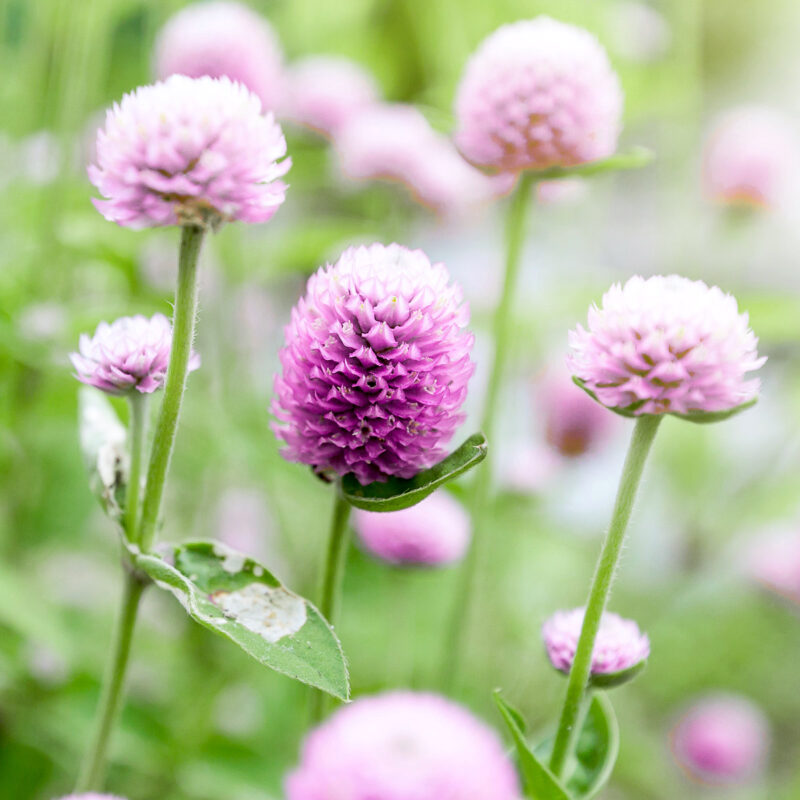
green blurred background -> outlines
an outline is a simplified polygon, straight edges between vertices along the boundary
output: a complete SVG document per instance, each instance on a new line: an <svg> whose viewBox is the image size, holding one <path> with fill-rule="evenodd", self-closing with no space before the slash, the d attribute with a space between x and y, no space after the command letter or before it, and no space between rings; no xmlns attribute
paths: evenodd
<svg viewBox="0 0 800 800"><path fill-rule="evenodd" d="M535 209L515 314L516 336L496 458L499 474L496 506L477 581L469 651L455 695L497 726L489 690L500 685L536 729L553 722L565 686L543 657L538 627L553 610L582 603L610 506L628 429L623 422L603 451L562 466L542 484L511 473L520 440L542 444L532 387L544 365L563 357L567 333L612 280L670 270L718 283L737 294L769 358L760 406L727 424L705 428L666 421L643 489L612 608L637 620L653 641L647 672L613 696L622 729L622 753L606 798L620 800L732 797L742 800L796 800L800 795L800 620L797 610L757 590L742 575L739 552L768 526L797 524L800 469L798 209L744 219L727 217L707 204L700 191L700 151L709 120L720 110L743 103L766 102L797 118L800 6L793 0L665 0L651 4L668 24L668 40L656 55L636 54L638 34L618 0L527 2L460 0L286 0L248 3L274 24L289 60L313 53L342 53L373 71L388 99L418 103L438 129L452 129L452 97L465 60L480 40L501 23L545 13L593 30L608 48L627 95L622 149L644 143L658 156L646 170L599 179L576 203ZM81 333L123 314L169 312L178 231L130 232L105 221L92 207L84 167L102 109L130 89L151 80L151 44L161 24L184 3L111 0L4 0L0 5L0 529L0 798L46 800L69 791L93 716L121 573L113 530L88 491L76 431L77 386L66 357ZM324 143L287 126L292 168L286 204L266 227L229 226L211 240L204 254L199 342L204 367L192 377L170 478L166 538L237 537L297 591L313 595L332 495L303 468L283 462L269 427L268 403L283 324L309 273L353 241L392 240L424 248L463 281L472 302L479 366L470 401L473 417L479 406L490 302L502 261L502 202L468 226L437 221L391 186L342 187ZM128 702L113 747L109 789L133 800L264 800L281 797L281 776L295 762L305 717L303 687L268 671L189 621L170 598L149 592L135 643ZM436 689L456 569L418 573L388 569L353 547L350 554L340 632L357 694L395 686ZM697 694L719 690L742 692L763 706L774 730L769 772L757 785L714 793L689 781L672 761L667 736L678 715Z"/></svg>

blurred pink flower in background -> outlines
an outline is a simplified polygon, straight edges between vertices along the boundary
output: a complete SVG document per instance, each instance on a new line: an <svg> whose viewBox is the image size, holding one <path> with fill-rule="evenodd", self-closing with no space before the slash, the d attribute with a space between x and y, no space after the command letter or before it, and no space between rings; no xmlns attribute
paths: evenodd
<svg viewBox="0 0 800 800"><path fill-rule="evenodd" d="M242 84L259 97L265 110L275 110L283 90L283 56L278 38L271 26L266 20L247 6L234 2L198 2L187 6L172 16L163 27L157 38L155 46L155 70L157 79L165 79L174 73L194 78L206 76L214 78L225 77Z"/></svg>
<svg viewBox="0 0 800 800"><path fill-rule="evenodd" d="M671 739L673 753L678 763L690 776L705 782L719 784L736 784L750 780L762 771L766 763L770 738L768 721L760 708L746 698L732 695L712 695L694 704L685 714L673 731Z"/></svg>
<svg viewBox="0 0 800 800"><path fill-rule="evenodd" d="M361 698L337 711L305 739L299 767L286 778L286 800L476 800L519 800L520 789L514 767L497 733L463 707L435 694L395 691Z"/></svg>
<svg viewBox="0 0 800 800"><path fill-rule="evenodd" d="M240 487L235 487L224 490L218 499L214 512L215 536L224 544L236 551L244 553L268 567L272 571L280 573L282 577L286 575L285 564L277 546L275 526L263 493L256 489Z"/></svg>
<svg viewBox="0 0 800 800"><path fill-rule="evenodd" d="M647 635L642 633L634 621L625 619L612 612L605 612L602 617L592 656L591 674L599 675L616 673L631 669L646 660L650 653L650 643ZM542 628L542 635L548 657L554 667L561 672L569 673L574 659L586 610L582 607L568 611L558 611L546 620Z"/></svg>
<svg viewBox="0 0 800 800"><path fill-rule="evenodd" d="M446 491L440 490L410 508L392 512L370 512L359 509L355 511L353 523L360 539L370 553L393 564L429 566L444 566L460 560L467 551L471 535L471 525L469 516L460 503Z"/></svg>
<svg viewBox="0 0 800 800"><path fill-rule="evenodd" d="M287 73L285 94L281 109L281 116L329 137L335 135L339 128L361 110L378 102L380 98L380 91L374 78L365 69L355 62L342 56L309 56L293 63Z"/></svg>
<svg viewBox="0 0 800 800"><path fill-rule="evenodd" d="M156 314L149 319L141 315L120 318L109 324L103 321L99 324L93 337L82 333L79 343L79 352L70 354L70 358L80 381L110 394L121 395L134 391L146 394L154 392L163 385L169 361L172 338L172 325L163 314ZM199 356L194 352L189 362L189 370L196 370L200 364Z"/></svg>
<svg viewBox="0 0 800 800"><path fill-rule="evenodd" d="M748 547L744 561L745 567L750 577L772 591L800 605L800 531L796 530L783 531L779 530L762 535Z"/></svg>
<svg viewBox="0 0 800 800"><path fill-rule="evenodd" d="M312 465L318 474L353 474L362 485L394 476L408 478L444 457L445 447L465 417L462 408L474 366L470 358L474 337L466 330L469 314L459 287L451 282L445 265L431 262L421 250L411 250L396 244L348 248L334 265L321 268L309 279L305 296L294 307L280 355L282 373L276 376L272 411L279 421L273 429L286 446L282 454L289 460Z"/></svg>
<svg viewBox="0 0 800 800"><path fill-rule="evenodd" d="M574 165L607 157L615 151L621 124L623 97L619 81L602 46L592 34L580 28L542 16L502 26L483 41L467 65L456 98L457 146L469 162L492 171L512 171Z"/></svg>
<svg viewBox="0 0 800 800"><path fill-rule="evenodd" d="M97 165L89 166L89 178L106 199L92 201L106 219L131 228L184 224L215 226L224 221L266 222L284 201L286 185L279 179L290 169L290 159L282 159L287 149L283 134L271 114L262 115L260 100L242 85L231 82L227 77L193 79L175 74L162 83L138 88L107 112L105 127L97 133Z"/></svg>
<svg viewBox="0 0 800 800"><path fill-rule="evenodd" d="M739 313L736 298L702 282L673 275L630 278L624 286L615 283L605 294L600 307L591 306L588 316L588 330L579 325L568 335L571 351L568 360L569 370L589 388L604 406L627 410L637 415L670 413L711 412L729 410L756 398L760 387L759 379L747 379L747 373L762 366L766 359L757 357L757 339L748 326L748 315Z"/></svg>
<svg viewBox="0 0 800 800"><path fill-rule="evenodd" d="M779 113L768 108L752 106L738 108L724 114L716 120L706 144L704 158L704 181L707 195L720 203L749 206L776 207L785 202L787 193L797 176L798 158L798 137L788 121Z"/></svg>

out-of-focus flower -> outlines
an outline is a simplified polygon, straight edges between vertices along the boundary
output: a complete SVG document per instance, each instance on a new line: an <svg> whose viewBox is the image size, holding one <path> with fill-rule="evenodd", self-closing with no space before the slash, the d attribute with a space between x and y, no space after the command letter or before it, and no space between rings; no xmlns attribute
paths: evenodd
<svg viewBox="0 0 800 800"><path fill-rule="evenodd" d="M797 177L798 157L797 136L786 119L771 109L759 107L742 107L729 112L717 120L706 144L704 162L704 181L707 194L718 202L735 205L773 207L781 204L793 178Z"/></svg>
<svg viewBox="0 0 800 800"><path fill-rule="evenodd" d="M690 708L677 725L672 734L672 750L679 764L693 777L705 782L720 784L737 784L751 779L764 768L769 747L769 725L761 709L744 697L725 695L715 695L701 700Z"/></svg>
<svg viewBox="0 0 800 800"><path fill-rule="evenodd" d="M770 590L800 605L800 532L793 530L791 531L776 531L761 537L748 548L745 565L750 576Z"/></svg>
<svg viewBox="0 0 800 800"><path fill-rule="evenodd" d="M615 284L604 295L601 307L591 306L588 317L588 331L580 325L568 335L571 348L569 364L572 374L581 380L603 405L638 415L671 413L714 412L729 410L756 398L760 384L759 379L747 379L747 373L760 367L767 359L757 357L757 339L748 326L748 315L739 312L735 298L702 282L673 275L648 278L633 277L623 286Z"/></svg>
<svg viewBox="0 0 800 800"><path fill-rule="evenodd" d="M603 48L594 36L584 30L544 16L503 26L485 39L468 63L458 91L455 110L458 122L456 142L467 161L492 171L514 171L580 164L610 156L616 148L623 102L620 84Z"/></svg>
<svg viewBox="0 0 800 800"><path fill-rule="evenodd" d="M287 800L399 800L517 800L521 794L514 768L495 732L461 706L434 694L397 691L357 700L349 706L340 709L305 739L300 765L286 780Z"/></svg>
<svg viewBox="0 0 800 800"><path fill-rule="evenodd" d="M596 676L609 676L632 670L643 663L649 657L650 645L648 637L640 631L636 623L611 612L604 612L592 654L591 675ZM542 627L542 634L548 657L554 667L565 674L571 670L577 648L585 613L584 607L568 611L559 611L549 618Z"/></svg>
<svg viewBox="0 0 800 800"><path fill-rule="evenodd" d="M135 390L144 394L152 393L163 385L168 365L172 340L172 328L168 319L162 314L156 314L149 319L141 315L120 318L110 324L103 322L99 324L93 337L82 334L79 341L79 352L70 354L70 358L80 381L113 395L123 395ZM189 370L197 369L200 363L198 355L193 354L189 363Z"/></svg>
<svg viewBox="0 0 800 800"><path fill-rule="evenodd" d="M337 132L335 143L342 171L351 180L379 180L396 181L406 186L414 198L423 205L446 216L456 216L488 202L511 189L514 180L506 176L489 178L464 162L448 139L434 130L422 114L414 107L401 104L376 104L351 117Z"/></svg>
<svg viewBox="0 0 800 800"><path fill-rule="evenodd" d="M270 515L263 493L255 489L238 487L226 489L217 502L214 515L216 538L233 550L246 553L257 561L270 565L270 569L284 576L286 572L283 566L275 534L275 527Z"/></svg>
<svg viewBox="0 0 800 800"><path fill-rule="evenodd" d="M461 559L467 550L471 534L470 517L459 503L445 491L438 491L412 507L392 512L370 512L357 509L354 516L354 524L362 542L371 553L393 564L439 566L450 564Z"/></svg>
<svg viewBox="0 0 800 800"><path fill-rule="evenodd" d="M543 444L537 443L525 443L515 446L507 457L502 459L501 470L501 480L504 487L513 492L524 495L540 493L558 473L563 464L561 459L548 447Z"/></svg>
<svg viewBox="0 0 800 800"><path fill-rule="evenodd" d="M347 249L335 265L322 268L308 280L306 295L295 305L280 358L284 371L276 377L273 412L280 421L275 427L276 435L286 443L285 458L311 465L319 475L352 473L363 485L395 476L408 479L444 456L444 448L465 416L461 412L473 366L469 357L474 337L465 330L469 315L459 287L451 283L444 264L432 264L423 252L392 244Z"/></svg>
<svg viewBox="0 0 800 800"><path fill-rule="evenodd" d="M282 109L282 116L328 137L335 135L343 124L365 108L379 102L380 93L374 78L360 65L344 57L328 56L313 56L299 60L292 65L287 75L287 87Z"/></svg>
<svg viewBox="0 0 800 800"><path fill-rule="evenodd" d="M587 182L579 178L563 178L557 180L541 181L536 184L537 202L542 205L553 206L566 205L583 199L587 192Z"/></svg>
<svg viewBox="0 0 800 800"><path fill-rule="evenodd" d="M579 456L596 447L607 435L612 422L611 416L582 390L574 384L564 367L550 371L536 388L536 397L543 416L547 442L563 456L572 457Z"/></svg>
<svg viewBox="0 0 800 800"><path fill-rule="evenodd" d="M175 74L164 82L136 89L108 111L104 128L97 133L97 165L89 166L89 178L106 199L92 201L105 218L131 228L181 224L215 226L224 221L264 222L271 218L284 199L286 186L279 178L289 170L290 159L279 160L286 154L285 139L272 114L262 115L259 97L227 78L190 78Z"/></svg>
<svg viewBox="0 0 800 800"><path fill-rule="evenodd" d="M265 19L248 7L236 2L198 2L185 7L169 19L158 36L155 47L155 70L157 78L163 80L174 74L179 74L194 78L206 76L217 78L225 77L242 84L260 98L264 110L276 110L283 90L283 58L279 41L273 29Z"/></svg>
<svg viewBox="0 0 800 800"><path fill-rule="evenodd" d="M663 15L650 4L633 0L621 0L610 7L608 13L608 32L611 49L623 58L633 62L642 63L652 62L664 56L671 45L672 33L669 24Z"/></svg>

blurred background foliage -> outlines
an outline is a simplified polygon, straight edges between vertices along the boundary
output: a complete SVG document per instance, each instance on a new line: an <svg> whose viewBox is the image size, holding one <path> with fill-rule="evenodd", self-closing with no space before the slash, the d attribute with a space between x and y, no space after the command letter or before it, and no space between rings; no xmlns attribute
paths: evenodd
<svg viewBox="0 0 800 800"><path fill-rule="evenodd" d="M466 58L482 38L502 23L544 12L594 31L608 48L627 92L623 148L643 144L657 152L656 163L637 173L601 178L576 202L534 210L515 318L517 332L497 452L498 494L478 580L471 643L455 695L497 725L489 690L501 685L537 729L553 720L565 686L546 663L539 638L539 625L554 609L581 604L611 504L628 428L622 421L608 446L539 477L515 457L521 445L545 449L533 391L543 367L563 358L567 333L610 283L636 273L677 272L715 282L738 295L768 356L762 403L731 422L707 428L667 421L650 466L612 606L651 634L653 655L644 676L613 695L624 736L608 800L666 800L723 796L746 800L796 800L800 795L800 621L797 610L756 589L742 576L741 550L771 524L797 525L800 478L800 305L798 204L779 213L734 217L710 206L700 192L700 153L708 120L730 104L769 103L798 118L800 6L792 0L664 0L651 3L668 24L668 41L657 57L636 57L637 28L623 21L630 4L616 0L460 0L251 0L277 29L289 60L313 53L342 53L373 70L388 99L417 103L439 130L451 130L453 93ZM47 800L69 789L92 720L116 600L119 569L114 533L87 490L75 425L77 387L66 358L81 333L122 314L168 312L178 235L176 230L130 232L108 223L93 210L84 169L103 108L137 85L151 81L152 38L182 2L121 0L3 0L0 4L0 523L0 798ZM287 203L266 227L229 226L212 239L204 254L199 348L205 363L191 380L170 483L166 535L171 539L222 536L255 553L298 591L313 595L332 492L278 453L267 410L283 325L308 273L355 241L400 240L446 262L471 299L479 365L470 400L473 420L480 404L488 316L502 264L502 201L468 224L437 220L393 187L343 185L324 142L287 126L292 166ZM186 619L169 598L149 593L136 639L128 702L114 746L109 788L134 800L259 800L281 797L281 776L295 761L305 719L303 687L269 672ZM395 686L436 689L456 569L418 573L388 569L354 548L350 551L341 633L357 693ZM712 690L740 691L763 706L774 729L770 771L759 785L716 794L688 781L672 761L667 736L678 714L694 696Z"/></svg>

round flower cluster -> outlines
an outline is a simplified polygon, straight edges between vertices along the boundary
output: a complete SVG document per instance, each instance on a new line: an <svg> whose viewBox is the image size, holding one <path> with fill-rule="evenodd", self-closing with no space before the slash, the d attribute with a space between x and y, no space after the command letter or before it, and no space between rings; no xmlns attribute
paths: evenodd
<svg viewBox="0 0 800 800"><path fill-rule="evenodd" d="M89 167L89 178L106 199L93 201L105 218L131 228L183 224L215 227L223 221L263 222L270 219L285 198L285 185L278 179L288 171L291 160L278 161L287 153L283 134L271 114L262 116L260 100L243 86L224 78L190 78L175 74L162 83L142 87L124 96L121 102L108 111L104 128L97 133L97 164Z"/></svg>
<svg viewBox="0 0 800 800"><path fill-rule="evenodd" d="M462 506L446 491L438 491L412 507L392 512L370 512L359 509L355 511L354 524L362 542L371 553L390 563L408 565L443 566L460 560L464 555L469 544L471 533L470 518Z"/></svg>
<svg viewBox="0 0 800 800"><path fill-rule="evenodd" d="M120 318L110 324L103 322L99 324L93 337L82 334L79 341L79 352L70 354L70 358L80 381L110 394L121 395L134 391L146 394L154 392L163 385L169 361L172 341L172 328L168 319L162 314L156 314L149 319L141 315ZM192 353L188 368L195 371L200 365L200 357Z"/></svg>
<svg viewBox="0 0 800 800"><path fill-rule="evenodd" d="M653 414L727 411L755 399L760 387L759 379L747 379L747 373L759 368L766 359L757 357L757 337L749 330L747 314L739 313L735 298L701 282L673 275L648 278L633 277L623 287L616 283L603 297L601 308L589 308L588 330L579 325L568 337L572 351L568 362L571 370L603 405L638 415Z"/></svg>
<svg viewBox="0 0 800 800"><path fill-rule="evenodd" d="M608 675L630 670L643 662L649 657L650 645L648 637L640 631L636 623L611 612L603 613L592 656L591 675ZM577 648L585 613L584 607L572 610L557 612L543 624L542 633L548 657L554 667L561 672L570 672Z"/></svg>
<svg viewBox="0 0 800 800"><path fill-rule="evenodd" d="M176 73L196 79L205 76L215 78L226 77L245 86L261 100L264 109L275 110L282 90L282 54L277 36L267 21L249 8L239 3L219 1L195 3L184 8L171 17L160 32L155 45L155 71L158 78L164 79Z"/></svg>
<svg viewBox="0 0 800 800"><path fill-rule="evenodd" d="M286 781L287 800L476 800L519 800L520 789L514 768L496 733L465 709L442 697L433 694L397 691L357 700L349 706L342 708L308 736L303 747L301 763Z"/></svg>
<svg viewBox="0 0 800 800"><path fill-rule="evenodd" d="M444 456L444 448L465 416L461 412L473 366L469 356L474 337L465 330L469 314L458 286L451 284L445 266L431 263L423 252L392 244L347 249L335 265L322 268L308 280L306 295L295 305L280 356L283 372L276 377L273 412L280 421L274 432L286 443L285 458L311 465L319 475L352 473L362 484L386 480L392 476L408 479Z"/></svg>
<svg viewBox="0 0 800 800"><path fill-rule="evenodd" d="M457 129L456 142L464 157L473 164L494 171L514 171L574 165L607 157L615 151L620 127L623 97L618 78L612 69L605 51L593 35L581 29L544 16L503 26L485 39L468 63L458 91L456 102Z"/></svg>
<svg viewBox="0 0 800 800"><path fill-rule="evenodd" d="M721 695L705 698L690 708L675 728L672 735L673 752L679 764L693 777L705 782L719 784L737 784L751 779L762 770L765 764L769 747L769 726L763 712L749 700L738 696Z"/></svg>
<svg viewBox="0 0 800 800"><path fill-rule="evenodd" d="M321 134L329 137L335 135L342 125L364 109L378 102L379 92L376 82L361 66L345 58L330 56L313 56L301 60L293 64L287 77L287 88L282 115Z"/></svg>

